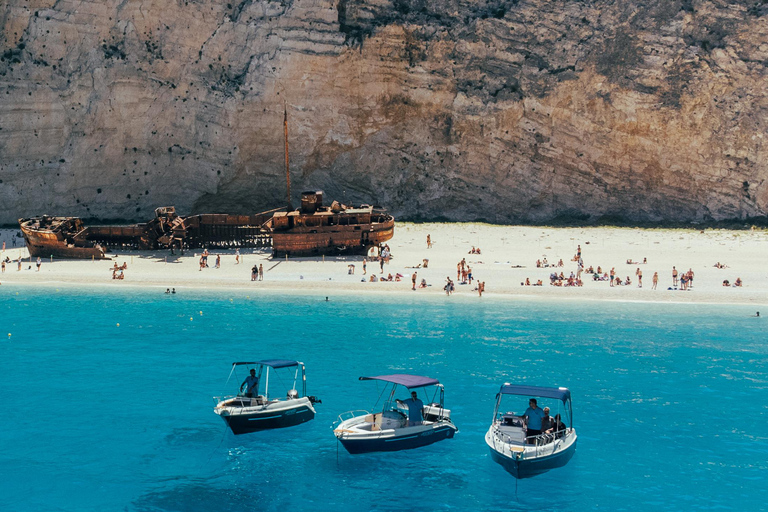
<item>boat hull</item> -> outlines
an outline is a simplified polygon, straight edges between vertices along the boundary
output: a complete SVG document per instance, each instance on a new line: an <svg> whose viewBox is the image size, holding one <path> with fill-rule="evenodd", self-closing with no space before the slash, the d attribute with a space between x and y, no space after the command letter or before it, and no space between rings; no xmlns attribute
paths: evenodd
<svg viewBox="0 0 768 512"><path fill-rule="evenodd" d="M309 256L343 254L365 254L368 248L379 245L391 239L394 234L394 218L373 227L364 226L362 231L359 226L339 226L333 230L325 230L321 227L315 230L298 230L283 232L276 230L272 232L272 245L274 257L293 256Z"/></svg>
<svg viewBox="0 0 768 512"><path fill-rule="evenodd" d="M315 411L308 399L299 399L297 404L286 407L282 402L277 404L277 407L267 406L237 408L227 407L217 407L216 411L223 419L234 434L238 435L273 429L291 427L313 420L315 415Z"/></svg>
<svg viewBox="0 0 768 512"><path fill-rule="evenodd" d="M45 217L41 218L19 219L20 228L29 252L30 257L73 259L108 259L102 247L98 245L81 239L82 235L87 230L82 226L82 222L79 218L57 217ZM45 227L40 224L46 223Z"/></svg>
<svg viewBox="0 0 768 512"><path fill-rule="evenodd" d="M494 449L494 447L489 445L491 456L494 462L498 463L508 472L517 479L521 479L533 477L564 466L569 462L575 453L576 445L575 437L572 442L562 450L556 451L553 453L545 456L528 458L522 457L518 458L508 456Z"/></svg>
<svg viewBox="0 0 768 512"><path fill-rule="evenodd" d="M338 436L339 441L350 454L356 454L407 450L426 446L445 439L453 438L458 429L451 423L442 423L431 428L415 431L411 428L406 428L402 434L386 435L379 435L373 434L367 437L361 436Z"/></svg>

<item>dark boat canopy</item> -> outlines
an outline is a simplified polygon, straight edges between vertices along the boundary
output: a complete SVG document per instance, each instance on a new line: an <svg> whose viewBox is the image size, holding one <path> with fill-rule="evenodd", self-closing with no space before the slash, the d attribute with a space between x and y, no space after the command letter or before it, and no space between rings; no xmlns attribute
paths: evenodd
<svg viewBox="0 0 768 512"><path fill-rule="evenodd" d="M299 365L301 363L297 361L277 359L271 359L254 362L237 362L233 363L233 366L246 365L262 365L271 367L276 369L279 368L291 367Z"/></svg>
<svg viewBox="0 0 768 512"><path fill-rule="evenodd" d="M390 375L368 377L362 376L358 380L378 380L392 383L404 386L410 389L440 384L437 379L421 376L406 374L392 374Z"/></svg>
<svg viewBox="0 0 768 512"><path fill-rule="evenodd" d="M517 395L521 395L535 397L558 399L565 402L571 399L570 391L566 388L542 387L538 386L520 385L505 384L501 386L500 394Z"/></svg>

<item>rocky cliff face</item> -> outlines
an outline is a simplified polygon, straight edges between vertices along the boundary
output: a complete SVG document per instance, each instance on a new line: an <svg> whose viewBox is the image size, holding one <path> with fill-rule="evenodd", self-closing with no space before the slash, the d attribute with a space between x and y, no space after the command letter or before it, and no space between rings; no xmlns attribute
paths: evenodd
<svg viewBox="0 0 768 512"><path fill-rule="evenodd" d="M158 205L175 205L181 213L259 211L284 204L283 108L287 108L293 191L323 188L328 198L387 206L398 218L542 222L558 218L699 221L764 216L768 210L768 80L768 5L765 0L556 0L229 0L6 0L0 7L0 223L13 223L17 217L44 213L110 219L147 219Z"/></svg>

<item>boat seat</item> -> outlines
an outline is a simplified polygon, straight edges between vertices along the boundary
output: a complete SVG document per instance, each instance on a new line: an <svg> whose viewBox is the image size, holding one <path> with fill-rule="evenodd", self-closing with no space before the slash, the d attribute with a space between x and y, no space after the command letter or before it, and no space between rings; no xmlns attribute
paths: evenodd
<svg viewBox="0 0 768 512"><path fill-rule="evenodd" d="M502 416L502 425L508 426L519 427L524 427L524 418L521 416L517 416L513 414L507 413Z"/></svg>
<svg viewBox="0 0 768 512"><path fill-rule="evenodd" d="M381 430L382 416L380 412L375 414L370 414L364 417L364 421L371 424L370 431L377 431Z"/></svg>

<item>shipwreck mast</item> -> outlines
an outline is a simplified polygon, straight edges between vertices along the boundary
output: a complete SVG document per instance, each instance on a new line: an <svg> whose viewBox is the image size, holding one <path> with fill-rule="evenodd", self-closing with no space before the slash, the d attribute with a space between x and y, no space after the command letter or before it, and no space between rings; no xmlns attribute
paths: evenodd
<svg viewBox="0 0 768 512"><path fill-rule="evenodd" d="M289 159L288 136L287 111L287 104L284 103L284 136L285 158L286 184L287 182L287 206L289 212L293 209L291 202L291 187L289 167Z"/></svg>

